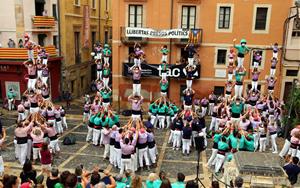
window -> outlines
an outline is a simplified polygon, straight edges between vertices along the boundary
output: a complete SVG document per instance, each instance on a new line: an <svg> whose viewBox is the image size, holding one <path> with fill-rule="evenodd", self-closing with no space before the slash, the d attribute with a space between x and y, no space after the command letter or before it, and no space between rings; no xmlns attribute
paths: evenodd
<svg viewBox="0 0 300 188"><path fill-rule="evenodd" d="M218 49L217 52L217 64L220 65L225 65L226 64L226 60L227 50L225 49Z"/></svg>
<svg viewBox="0 0 300 188"><path fill-rule="evenodd" d="M292 37L300 37L300 18L295 18L294 20L292 33Z"/></svg>
<svg viewBox="0 0 300 188"><path fill-rule="evenodd" d="M52 16L56 19L54 20L57 20L57 5L56 4L52 4L52 14L53 12Z"/></svg>
<svg viewBox="0 0 300 188"><path fill-rule="evenodd" d="M95 9L96 7L96 0L92 0L92 8Z"/></svg>
<svg viewBox="0 0 300 188"><path fill-rule="evenodd" d="M80 0L74 0L74 5L79 6L80 6Z"/></svg>
<svg viewBox="0 0 300 188"><path fill-rule="evenodd" d="M223 95L224 95L224 86L214 86L214 94L218 96Z"/></svg>
<svg viewBox="0 0 300 188"><path fill-rule="evenodd" d="M45 38L48 36L45 34L38 34L38 44L41 46L45 46Z"/></svg>
<svg viewBox="0 0 300 188"><path fill-rule="evenodd" d="M71 93L73 93L74 92L75 80L72 80L71 83Z"/></svg>
<svg viewBox="0 0 300 188"><path fill-rule="evenodd" d="M218 28L221 29L229 29L230 25L230 21L231 7L223 6L222 5L219 9L219 17Z"/></svg>
<svg viewBox="0 0 300 188"><path fill-rule="evenodd" d="M143 6L141 5L129 5L129 14L128 18L129 16L128 26L131 27L142 27L143 25Z"/></svg>
<svg viewBox="0 0 300 188"><path fill-rule="evenodd" d="M36 16L42 16L43 14L45 1L37 0L35 0L35 10Z"/></svg>
<svg viewBox="0 0 300 188"><path fill-rule="evenodd" d="M287 70L286 72L286 76L298 76L298 70Z"/></svg>
<svg viewBox="0 0 300 188"><path fill-rule="evenodd" d="M108 43L108 31L106 30L104 34L106 35L104 36L105 38L104 37L105 43Z"/></svg>
<svg viewBox="0 0 300 188"><path fill-rule="evenodd" d="M257 7L256 12L255 26L255 30L266 30L267 18L268 12L268 8L266 7Z"/></svg>
<svg viewBox="0 0 300 188"><path fill-rule="evenodd" d="M75 57L75 61L76 63L80 63L80 32L74 32L74 41Z"/></svg>
<svg viewBox="0 0 300 188"><path fill-rule="evenodd" d="M182 10L181 23L181 28L186 29L195 28L196 16L196 6L182 6Z"/></svg>
<svg viewBox="0 0 300 188"><path fill-rule="evenodd" d="M93 49L93 46L96 42L96 32L93 31L91 34L91 41L92 45L91 43Z"/></svg>
<svg viewBox="0 0 300 188"><path fill-rule="evenodd" d="M84 84L85 76L81 76L81 88L83 89L84 88Z"/></svg>
<svg viewBox="0 0 300 188"><path fill-rule="evenodd" d="M263 55L263 51L261 50L254 50L256 51L252 51L252 57L251 66L254 66L255 58L255 53L258 52L261 56L261 60L258 64L258 66L261 66L263 61L263 57L262 59Z"/></svg>
<svg viewBox="0 0 300 188"><path fill-rule="evenodd" d="M53 37L53 44L57 50L59 48L58 45L58 37L59 36L55 35Z"/></svg>

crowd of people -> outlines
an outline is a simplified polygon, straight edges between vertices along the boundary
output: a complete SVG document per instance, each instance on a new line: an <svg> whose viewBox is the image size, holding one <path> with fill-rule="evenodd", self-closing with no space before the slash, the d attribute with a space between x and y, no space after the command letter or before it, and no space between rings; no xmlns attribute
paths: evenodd
<svg viewBox="0 0 300 188"><path fill-rule="evenodd" d="M47 187L144 187L150 188L163 187L198 187L197 182L193 181L184 182L185 177L182 173L178 173L177 182L171 184L163 171L159 176L151 172L146 182L142 182L141 177L135 174L135 172L156 167L158 153L154 135L156 129L170 129L170 135L167 142L172 145L173 150L180 150L183 155L190 156L191 148L196 146L196 138L200 135L205 137L204 146L209 147L207 138L212 138L212 153L206 165L216 174L220 173L225 162L230 161L234 153L239 151L256 152L266 152L268 147L273 153L278 153L277 140L278 127L282 126L283 103L274 94L276 66L278 59L278 43L272 46L273 54L271 60L270 74L266 80L267 90L266 94L260 92L258 85L260 72L259 68L262 58L259 51L254 52L251 88L244 92L244 79L247 73L244 64L244 57L252 50L247 47L247 41L243 38L237 46L234 39L233 47L228 54L227 78L224 95L217 96L213 91L208 97L201 98L193 97L197 94L192 88L194 79L198 74L195 63L196 48L191 42L184 48L188 53L188 62L183 71L186 76L186 87L183 91L183 102L179 107L168 98L169 84L168 72L169 68L168 57L169 51L166 45L161 48L162 59L159 68L161 78L159 82L161 96L150 103L148 110L149 118L145 122L143 118L142 104L144 99L141 92L142 65L145 55L141 45L137 43L134 46L133 61L129 71L132 73L132 94L127 98L131 108L131 118L125 125L121 125L119 115L112 109L112 91L110 82L111 74L111 59L112 53L109 45L95 44L92 54L97 70L96 93L91 96L87 94L84 96L83 117L82 121L87 127L86 141L97 147L104 147L103 158L120 171L118 176L112 177L109 170L102 171L97 168L88 173L83 167L77 167L74 174L68 171L61 172L59 177L58 169L51 167L53 157L58 155L60 150L58 139L64 130L68 128L64 108L53 104L51 100L48 78L49 72L47 65L47 54L43 48L30 41L29 35L25 35L25 41L24 45L28 50L28 60L23 63L28 68L28 85L17 108L19 114L15 131L15 150L16 158L24 166L20 182L13 176L4 176L3 183L9 187L15 187L18 183L39 184L32 166L39 158L43 171L48 172ZM279 155L283 157L288 154L295 158L293 162L300 157L298 146L300 142L300 128L296 127L291 133ZM9 100L9 110L12 110L14 95L14 91L10 89ZM206 116L211 116L210 126L206 127L205 120ZM0 144L5 140L5 129ZM38 52L37 58L34 57L34 49ZM217 183L213 182L212 187L218 187ZM104 173L103 179L99 172ZM32 173L35 177L31 178Z"/></svg>

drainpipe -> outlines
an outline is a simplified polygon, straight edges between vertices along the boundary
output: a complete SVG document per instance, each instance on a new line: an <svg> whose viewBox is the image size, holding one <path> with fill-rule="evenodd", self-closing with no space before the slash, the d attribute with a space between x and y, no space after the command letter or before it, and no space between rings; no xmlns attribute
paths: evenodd
<svg viewBox="0 0 300 188"><path fill-rule="evenodd" d="M58 25L58 30L59 44L59 56L61 56L61 33L60 18L60 0L57 0L58 18L57 17Z"/></svg>
<svg viewBox="0 0 300 188"><path fill-rule="evenodd" d="M101 0L99 0L99 15L98 20L99 18L98 22L99 20L98 33L99 33L98 37L99 43L101 38L100 36L101 28Z"/></svg>

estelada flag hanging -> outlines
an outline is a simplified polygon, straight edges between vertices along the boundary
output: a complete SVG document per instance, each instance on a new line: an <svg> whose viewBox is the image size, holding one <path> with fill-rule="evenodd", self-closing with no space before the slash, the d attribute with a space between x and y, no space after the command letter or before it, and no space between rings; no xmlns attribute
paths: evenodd
<svg viewBox="0 0 300 188"><path fill-rule="evenodd" d="M200 29L190 29L189 36L188 44L189 43L198 44L200 43L201 31Z"/></svg>

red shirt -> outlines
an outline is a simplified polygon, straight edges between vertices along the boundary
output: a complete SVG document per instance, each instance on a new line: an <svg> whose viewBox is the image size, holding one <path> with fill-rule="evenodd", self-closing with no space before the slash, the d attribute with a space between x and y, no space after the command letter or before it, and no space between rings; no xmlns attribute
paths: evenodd
<svg viewBox="0 0 300 188"><path fill-rule="evenodd" d="M49 150L44 151L42 150L40 151L41 157L41 164L45 165L50 164L51 164L51 154Z"/></svg>

